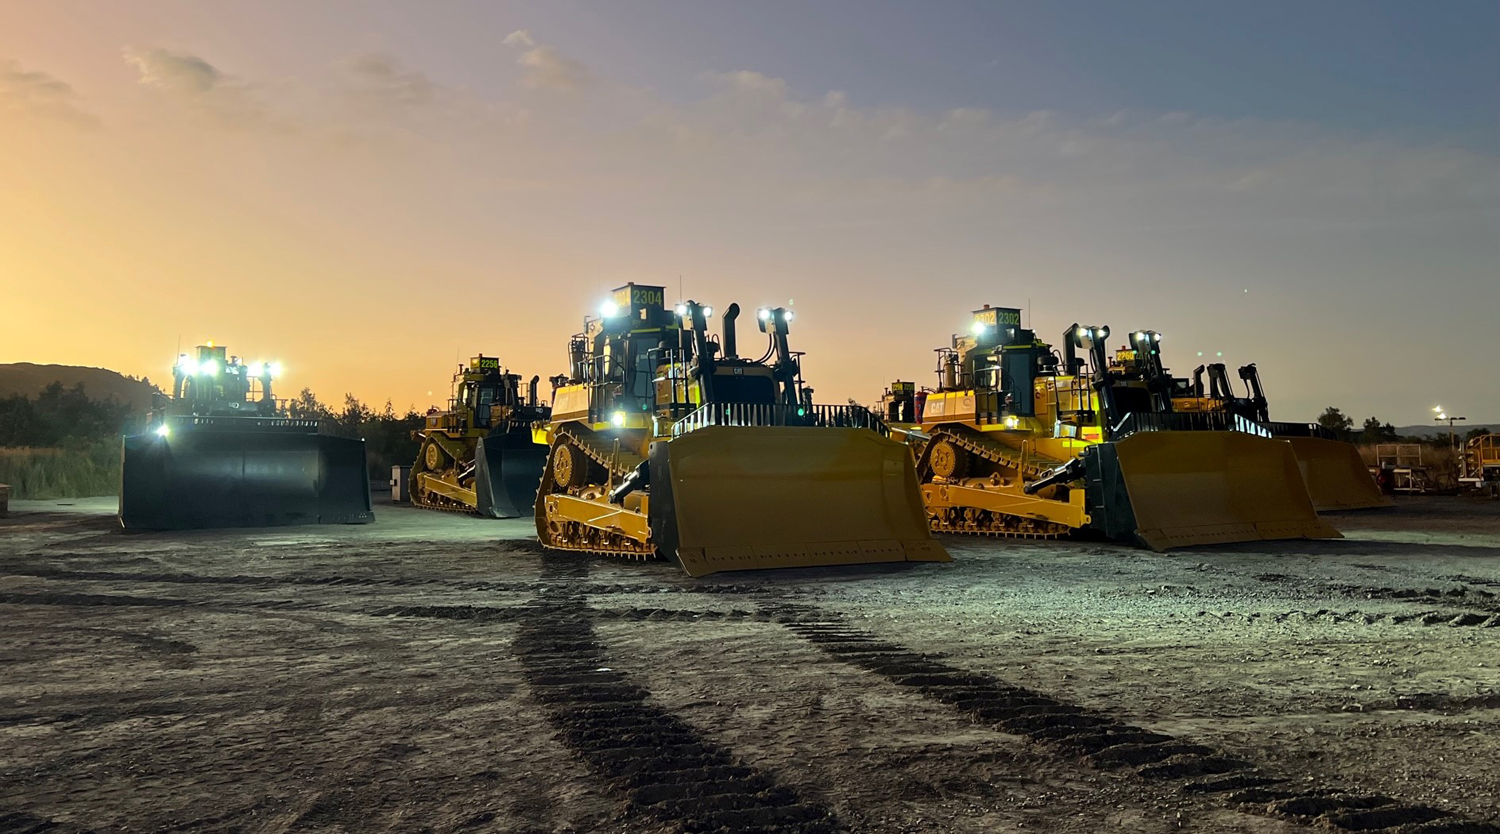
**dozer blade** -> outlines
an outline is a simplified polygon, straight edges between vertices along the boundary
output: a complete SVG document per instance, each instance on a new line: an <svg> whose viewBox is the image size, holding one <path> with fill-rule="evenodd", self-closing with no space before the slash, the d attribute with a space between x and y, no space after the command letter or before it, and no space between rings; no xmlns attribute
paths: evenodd
<svg viewBox="0 0 1500 834"><path fill-rule="evenodd" d="M716 571L906 561L951 561L948 554L930 535L909 450L901 444L864 429L788 427L706 427L651 447L649 520L656 547L696 578Z"/></svg>
<svg viewBox="0 0 1500 834"><path fill-rule="evenodd" d="M1360 509L1391 506L1393 502L1390 498L1382 494L1355 446L1349 443L1316 437L1291 437L1285 439L1291 446L1315 509L1320 512L1337 510Z"/></svg>
<svg viewBox="0 0 1500 834"><path fill-rule="evenodd" d="M306 433L205 431L181 431L164 438L149 434L124 438L119 516L123 527L135 529L175 529L274 526L319 523L366 523L374 521L363 440Z"/></svg>
<svg viewBox="0 0 1500 834"><path fill-rule="evenodd" d="M478 514L497 518L532 517L541 480L547 461L548 447L532 443L528 433L523 435L508 434L479 439L476 451L475 488Z"/></svg>
<svg viewBox="0 0 1500 834"><path fill-rule="evenodd" d="M1290 445L1284 441L1235 432L1199 431L1142 432L1092 448L1087 458L1091 516L1112 538L1133 539L1155 550L1187 546L1272 539L1339 538L1340 534L1316 515Z"/></svg>

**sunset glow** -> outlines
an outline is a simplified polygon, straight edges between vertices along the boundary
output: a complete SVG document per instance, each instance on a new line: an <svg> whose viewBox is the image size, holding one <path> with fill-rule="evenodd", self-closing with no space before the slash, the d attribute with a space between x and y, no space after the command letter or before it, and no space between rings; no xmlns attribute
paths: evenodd
<svg viewBox="0 0 1500 834"><path fill-rule="evenodd" d="M892 378L932 382L932 351L968 325L965 312L985 303L1021 307L1044 339L1081 320L1166 332L1166 363L1187 374L1202 354L1260 366L1278 418L1310 419L1328 403L1398 421L1422 419L1423 402L1486 374L1487 351L1461 349L1455 333L1489 333L1500 296L1495 127L1357 125L1332 116L1323 121L1228 97L1212 112L1078 90L1056 81L1068 68L1034 61L1031 85L996 75L991 96L971 78L1010 47L998 20L987 52L956 52L911 84L866 84L857 61L841 53L816 60L789 57L761 27L774 13L739 10L764 58L753 62L715 25L694 14L627 14L620 7L529 4L445 8L441 15L398 4L57 3L0 5L0 282L5 286L0 360L85 364L164 379L179 348L212 337L252 356L282 356L290 389L424 407L460 360L483 350L527 376L561 371L567 339L613 288L631 280L664 285L683 300L754 308L796 298L793 339L821 399L873 401ZM898 15L871 14L872 38L900 42ZM1472 413L1500 413L1493 385L1472 390ZM664 43L698 43L669 58Z"/></svg>

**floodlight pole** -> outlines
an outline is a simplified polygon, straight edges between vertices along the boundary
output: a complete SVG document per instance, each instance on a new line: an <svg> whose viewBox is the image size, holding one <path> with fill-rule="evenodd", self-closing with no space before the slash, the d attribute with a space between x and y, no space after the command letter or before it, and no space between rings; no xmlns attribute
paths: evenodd
<svg viewBox="0 0 1500 834"><path fill-rule="evenodd" d="M1456 450L1457 446L1454 431L1454 422L1466 420L1466 417L1442 415L1433 419L1441 424L1445 419L1449 426L1450 442L1450 446Z"/></svg>

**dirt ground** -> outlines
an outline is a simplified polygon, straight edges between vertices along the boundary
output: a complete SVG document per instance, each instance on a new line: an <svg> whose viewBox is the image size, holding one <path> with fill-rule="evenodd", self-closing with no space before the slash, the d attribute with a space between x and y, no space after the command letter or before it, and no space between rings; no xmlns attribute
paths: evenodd
<svg viewBox="0 0 1500 834"><path fill-rule="evenodd" d="M115 527L109 502L17 503L0 523L0 831L209 831L574 832L578 831L1163 832L1365 831L1456 834L1500 831L1500 528L1500 501L1402 499L1394 509L1333 517L1347 539L1218 547L1158 554L1109 545L947 539L954 563L732 574L692 581L668 565L541 554L525 522L483 520L380 505L373 526L126 535Z"/></svg>

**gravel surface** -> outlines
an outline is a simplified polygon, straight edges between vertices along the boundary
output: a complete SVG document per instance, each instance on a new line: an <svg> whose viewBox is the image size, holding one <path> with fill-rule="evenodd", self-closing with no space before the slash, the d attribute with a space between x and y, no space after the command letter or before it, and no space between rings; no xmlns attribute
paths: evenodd
<svg viewBox="0 0 1500 834"><path fill-rule="evenodd" d="M666 564L542 554L526 521L491 521L382 505L373 526L145 534L118 531L108 501L14 502L0 534L0 831L463 831L1284 832L1304 830L1460 834L1500 831L1500 576L1500 501L1402 499L1394 509L1332 517L1346 540L1226 546L1159 554L1102 544L947 539L954 563L726 574L693 581Z"/></svg>

